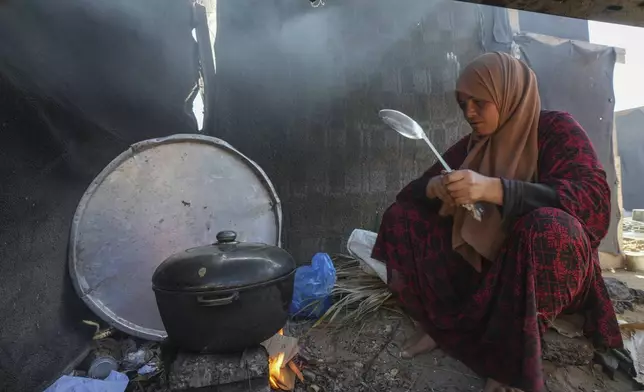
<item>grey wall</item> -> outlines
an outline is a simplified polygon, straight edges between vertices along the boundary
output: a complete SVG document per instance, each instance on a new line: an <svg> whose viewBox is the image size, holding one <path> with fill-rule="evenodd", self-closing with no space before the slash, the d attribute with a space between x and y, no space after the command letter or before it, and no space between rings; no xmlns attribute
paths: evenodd
<svg viewBox="0 0 644 392"><path fill-rule="evenodd" d="M615 113L615 126L617 134L618 149L620 157L623 204L623 209L628 210L639 209L644 208L644 184L642 172L644 165L644 108L636 108Z"/></svg>
<svg viewBox="0 0 644 392"><path fill-rule="evenodd" d="M192 118L184 113L183 103L196 75L190 26L191 16L187 2L172 0L113 0L109 1L77 0L4 1L0 7L0 391L38 391L80 353L90 340L93 329L80 323L83 318L95 319L76 296L67 275L67 239L72 216L82 194L94 175L131 143L142 139L192 130Z"/></svg>
<svg viewBox="0 0 644 392"><path fill-rule="evenodd" d="M286 247L303 263L317 251L339 252L344 250L343 243L354 228L375 229L381 212L390 204L403 185L427 168L433 160L426 146L402 138L384 126L377 116L377 110L387 107L402 110L420 121L442 151L468 131L453 97L454 84L460 67L482 52L482 40L489 39L482 28L490 22L477 6L448 1L407 0L402 3L383 0L328 1L326 6L314 9L302 0L220 2L218 6L219 24L216 47L217 59L216 134L261 164L275 184L283 201L285 215L284 230Z"/></svg>
<svg viewBox="0 0 644 392"><path fill-rule="evenodd" d="M444 149L467 131L456 108L452 94L457 68L484 50L510 51L512 35L505 10L457 3L409 1L406 7L387 1L353 1L349 3L331 3L316 10L297 0L279 2L280 6L262 0L219 4L219 28L216 46L218 62L216 116L218 134L259 162L275 183L284 202L286 246L304 263L316 250L342 251L344 242L353 228L375 229L379 215L403 185L429 165L432 160L425 147L402 139L386 130L375 115L383 106L399 109L421 120L440 149ZM611 49L591 53L568 43L559 47L544 46L524 38L520 43L524 55L539 76L544 108L570 111L590 134L613 187L614 214L609 234L601 247L603 251L617 252L617 222L619 217L610 125L613 107L612 73L615 57ZM544 19L541 15L520 12L520 29L587 41L588 31L587 22L566 18ZM553 73L552 64L562 71Z"/></svg>

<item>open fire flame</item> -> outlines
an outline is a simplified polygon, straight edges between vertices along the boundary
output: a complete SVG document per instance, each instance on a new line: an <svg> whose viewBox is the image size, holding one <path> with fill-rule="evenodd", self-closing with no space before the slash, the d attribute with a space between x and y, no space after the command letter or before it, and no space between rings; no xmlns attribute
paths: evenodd
<svg viewBox="0 0 644 392"><path fill-rule="evenodd" d="M284 358L284 353L280 353L276 358L269 358L269 380L271 388L277 390L282 389L280 383L282 379L281 374L282 376L282 366Z"/></svg>
<svg viewBox="0 0 644 392"><path fill-rule="evenodd" d="M269 380L271 388L275 390L279 390L283 384L281 381L283 380L282 373L282 368L284 360L285 354L286 353L280 352L277 357L273 357L269 358ZM283 329L278 332L281 335L283 335Z"/></svg>
<svg viewBox="0 0 644 392"><path fill-rule="evenodd" d="M277 334L283 336L278 339L278 346L273 346L271 350L272 355L269 358L269 382L272 390L293 391L295 386L296 378L303 383L305 381L302 373L293 360L294 356L297 355L297 339L289 338L284 337L283 330L279 330ZM278 350L284 350L285 352Z"/></svg>

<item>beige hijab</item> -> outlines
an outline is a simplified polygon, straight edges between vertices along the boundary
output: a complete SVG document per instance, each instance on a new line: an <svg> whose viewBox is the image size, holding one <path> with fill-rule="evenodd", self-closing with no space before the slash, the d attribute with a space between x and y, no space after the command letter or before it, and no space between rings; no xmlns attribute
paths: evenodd
<svg viewBox="0 0 644 392"><path fill-rule="evenodd" d="M495 52L482 55L477 58L464 69L457 82L456 91L474 98L494 103L499 111L499 127L493 134L486 136L472 135L468 149L470 151L460 169L470 169L486 176L527 181L533 181L536 177L538 152L538 125L541 107L536 76L526 64L504 53ZM453 249L460 253L477 271L481 271L482 258L492 261L496 259L506 237L500 213L495 206L485 205L485 211L481 222L475 221L463 207L455 210L452 240Z"/></svg>

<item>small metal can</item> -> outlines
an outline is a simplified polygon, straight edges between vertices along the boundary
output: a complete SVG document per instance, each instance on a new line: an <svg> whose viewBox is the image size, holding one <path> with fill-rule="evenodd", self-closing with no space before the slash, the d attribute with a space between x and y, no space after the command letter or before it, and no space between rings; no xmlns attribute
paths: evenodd
<svg viewBox="0 0 644 392"><path fill-rule="evenodd" d="M107 356L103 355L95 358L91 363L88 372L88 377L96 379L103 379L107 378L112 371L118 371L118 363L115 358L111 356Z"/></svg>

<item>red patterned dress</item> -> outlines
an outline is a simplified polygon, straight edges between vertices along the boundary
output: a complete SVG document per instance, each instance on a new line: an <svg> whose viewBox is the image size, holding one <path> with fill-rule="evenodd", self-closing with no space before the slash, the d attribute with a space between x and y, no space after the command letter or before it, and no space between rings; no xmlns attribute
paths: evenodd
<svg viewBox="0 0 644 392"><path fill-rule="evenodd" d="M480 375L529 392L541 391L544 387L541 359L541 336L546 327L545 320L554 320L560 313L581 312L586 316L585 334L598 346L613 348L622 347L622 340L614 311L601 275L597 247L609 228L610 210L610 190L601 164L586 133L568 113L543 111L540 118L539 135L538 182L553 188L558 196L558 208L541 207L514 218L509 224L509 235L497 260L484 262L483 272L478 273L459 254L452 250L452 217L438 217L440 202L428 200L425 195L425 187L430 178L439 174L442 168L437 164L402 190L394 204L385 212L372 257L386 262L389 286L409 315L415 318L446 353L461 361ZM451 167L460 167L467 154L468 136L451 147L443 156Z"/></svg>

